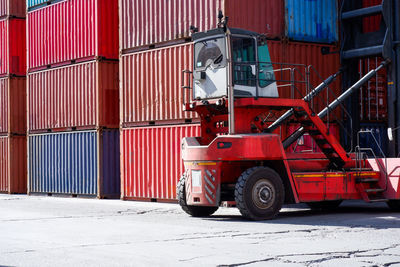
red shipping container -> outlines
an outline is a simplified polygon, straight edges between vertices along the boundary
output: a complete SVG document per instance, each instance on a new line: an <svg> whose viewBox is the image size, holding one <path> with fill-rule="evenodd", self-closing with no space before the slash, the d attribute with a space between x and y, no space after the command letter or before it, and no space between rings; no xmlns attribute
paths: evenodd
<svg viewBox="0 0 400 267"><path fill-rule="evenodd" d="M12 17L25 18L26 10L26 0L0 0L0 18L5 17L11 16Z"/></svg>
<svg viewBox="0 0 400 267"><path fill-rule="evenodd" d="M135 126L150 122L165 123L172 121L193 119L198 118L196 114L183 111L182 90L182 70L193 68L193 45L190 43L181 45L172 46L128 54L122 56L120 73L121 87L121 96L120 119L123 127ZM310 75L312 88L318 85L326 78L340 69L339 54L322 55L321 48L328 47L332 50L337 48L333 46L325 46L317 44L311 44L291 42L268 41L271 61L278 63L306 64L302 67L297 67L304 76L296 78L305 82L305 66L312 64L319 74L312 70ZM316 112L321 110L327 105L327 88L320 94L321 98L317 97L313 106ZM329 103L335 99L334 95L340 96L340 78L330 86L334 94L330 93L328 97ZM300 94L292 94L290 86L279 88L279 96L289 98L293 97L300 98ZM288 71L282 71L282 77L276 71L276 78L280 80L290 78ZM307 92L305 84L296 84L303 97ZM285 65L273 64L275 69L288 67ZM339 116L339 110L335 113L337 117L331 116L331 120L337 120ZM188 91L184 91L187 97L185 101L189 101Z"/></svg>
<svg viewBox="0 0 400 267"><path fill-rule="evenodd" d="M27 161L26 163L27 156L26 151L27 147L26 142L26 136L2 136L0 139L0 192L7 193L27 193Z"/></svg>
<svg viewBox="0 0 400 267"><path fill-rule="evenodd" d="M325 47L334 52L338 47L331 45L326 45L296 42L283 43L283 61L287 63L302 64L307 66L311 65L313 66L310 70L310 87L308 91L304 84L296 83L297 90L291 92L290 87L283 87L279 92L280 97L288 97L301 98L331 75L337 72L340 68L340 58L338 53L322 55L321 49ZM324 89L318 96L314 97L314 100L311 104L311 108L318 113L337 97L341 94L341 79L338 78L329 86L330 90ZM340 115L341 109L339 106L330 117L331 120L340 120ZM298 70L302 72L302 75L298 74L294 75L296 80L304 80L305 75L304 71L304 67L298 67Z"/></svg>
<svg viewBox="0 0 400 267"><path fill-rule="evenodd" d="M384 122L387 118L387 92L388 88L387 83L387 71L388 70L384 69L380 71L361 88L359 96L360 96L360 119L365 122ZM360 60L359 67L360 77L366 74L371 70L376 68L383 60L382 58L378 57L373 57Z"/></svg>
<svg viewBox="0 0 400 267"><path fill-rule="evenodd" d="M118 0L66 0L28 13L28 66L29 70L35 70L49 66L58 65L65 65L74 61L82 61L101 58L112 59L118 59Z"/></svg>
<svg viewBox="0 0 400 267"><path fill-rule="evenodd" d="M371 32L375 32L379 30L381 21L382 19L382 15L378 14L380 15L375 15L363 18L363 32L366 33ZM363 0L363 4L362 2L364 8L378 5L381 5L382 1L383 0Z"/></svg>
<svg viewBox="0 0 400 267"><path fill-rule="evenodd" d="M200 136L200 126L191 124L193 125L179 125L159 127L142 127L126 129L121 129L121 167L122 197L126 199L133 198L138 199L157 199L172 200L176 199L176 184L184 170L183 163L181 156L181 141L183 137L187 137Z"/></svg>
<svg viewBox="0 0 400 267"><path fill-rule="evenodd" d="M129 54L121 56L121 66L120 75L121 85L121 98L120 119L123 127L127 127L154 121L168 123L172 121L194 119L199 117L195 113L183 111L182 80L182 70L191 70L193 67L193 43L179 45ZM269 44L271 60L275 62L280 62L282 58L282 51L281 43L272 41ZM185 90L186 102L192 97Z"/></svg>
<svg viewBox="0 0 400 267"><path fill-rule="evenodd" d="M19 19L14 18L10 19L0 20L0 77L10 75L26 75L26 27L24 19Z"/></svg>
<svg viewBox="0 0 400 267"><path fill-rule="evenodd" d="M0 134L26 134L26 77L6 77L4 78L0 78Z"/></svg>
<svg viewBox="0 0 400 267"><path fill-rule="evenodd" d="M283 35L285 19L283 1L281 0L250 0L246 1L220 0L172 0L168 1L162 0L150 0L146 1L138 0L120 0L120 47L122 51L126 50L131 48L172 41L179 39L190 37L190 25L198 27L199 31L205 31L217 27L218 19L218 11L222 10L225 16L229 16L229 27L241 28L261 33L265 33L269 38L279 38Z"/></svg>
<svg viewBox="0 0 400 267"><path fill-rule="evenodd" d="M31 73L28 76L28 132L39 132L50 129L63 130L70 128L93 129L98 127L119 128L118 113L118 62L114 61L90 61L92 62L83 63L47 70Z"/></svg>

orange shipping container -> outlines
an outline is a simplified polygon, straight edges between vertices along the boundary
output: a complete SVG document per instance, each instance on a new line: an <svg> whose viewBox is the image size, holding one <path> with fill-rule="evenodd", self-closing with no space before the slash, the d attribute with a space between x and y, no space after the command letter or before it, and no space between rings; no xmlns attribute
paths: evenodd
<svg viewBox="0 0 400 267"><path fill-rule="evenodd" d="M27 147L26 142L26 136L2 136L0 139L0 192L7 193L27 193L27 181L26 177L27 171L27 164L26 160L27 156L26 151Z"/></svg>
<svg viewBox="0 0 400 267"><path fill-rule="evenodd" d="M26 77L6 77L4 78L0 78L0 134L26 134Z"/></svg>

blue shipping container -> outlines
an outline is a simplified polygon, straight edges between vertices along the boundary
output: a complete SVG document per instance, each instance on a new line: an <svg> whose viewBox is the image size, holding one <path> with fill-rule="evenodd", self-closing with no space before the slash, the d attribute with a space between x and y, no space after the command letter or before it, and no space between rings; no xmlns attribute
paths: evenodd
<svg viewBox="0 0 400 267"><path fill-rule="evenodd" d="M337 0L285 0L286 32L286 36L292 40L322 43L332 43L338 41L338 11Z"/></svg>
<svg viewBox="0 0 400 267"><path fill-rule="evenodd" d="M365 123L360 125L360 129L366 131L371 131L371 133L360 133L360 148L371 148L374 152L377 157L387 156L388 148L388 144L389 142L387 134L387 126L382 123ZM371 157L373 156L372 152L367 154ZM383 151L384 155L381 155Z"/></svg>
<svg viewBox="0 0 400 267"><path fill-rule="evenodd" d="M109 197L120 197L119 129L109 130L70 132L31 135L29 136L28 167L29 193L44 193L65 194L92 195L100 198Z"/></svg>

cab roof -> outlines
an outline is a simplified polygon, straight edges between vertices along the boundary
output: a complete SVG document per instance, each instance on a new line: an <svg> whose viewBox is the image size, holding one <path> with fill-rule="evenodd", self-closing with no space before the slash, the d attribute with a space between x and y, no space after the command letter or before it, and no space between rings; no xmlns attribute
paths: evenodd
<svg viewBox="0 0 400 267"><path fill-rule="evenodd" d="M208 37L209 37L226 34L225 33L225 31L221 28L217 28L215 29L209 30L205 32L197 32L192 34L192 40L194 41ZM261 34L258 34L258 33L246 30L237 28L229 28L229 29L232 34L236 34L252 36L258 36Z"/></svg>

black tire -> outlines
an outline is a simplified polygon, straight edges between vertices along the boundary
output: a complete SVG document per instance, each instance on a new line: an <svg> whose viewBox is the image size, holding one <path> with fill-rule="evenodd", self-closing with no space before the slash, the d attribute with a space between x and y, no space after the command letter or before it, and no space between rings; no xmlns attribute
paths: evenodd
<svg viewBox="0 0 400 267"><path fill-rule="evenodd" d="M184 174L183 174L180 179L177 185L177 197L179 204L184 211L188 214L194 217L206 217L211 215L217 211L219 207L198 206L193 206L187 205L186 200L186 195L185 182L186 178Z"/></svg>
<svg viewBox="0 0 400 267"><path fill-rule="evenodd" d="M243 217L253 220L265 220L274 218L279 212L284 202L285 192L283 183L280 177L273 169L266 167L253 167L242 173L237 182L235 188L235 196L236 204Z"/></svg>
<svg viewBox="0 0 400 267"><path fill-rule="evenodd" d="M396 211L400 211L400 200L389 200L387 203L388 206L391 210Z"/></svg>
<svg viewBox="0 0 400 267"><path fill-rule="evenodd" d="M342 202L342 200L334 200L330 201L325 201L315 202L311 202L305 203L313 210L334 210L338 208Z"/></svg>

